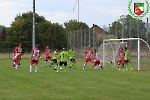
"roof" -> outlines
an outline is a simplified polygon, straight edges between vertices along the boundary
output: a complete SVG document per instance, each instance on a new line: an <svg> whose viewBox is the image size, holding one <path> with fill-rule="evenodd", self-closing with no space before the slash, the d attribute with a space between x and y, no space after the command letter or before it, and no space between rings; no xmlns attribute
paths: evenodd
<svg viewBox="0 0 150 100"><path fill-rule="evenodd" d="M102 28L97 25L93 24L94 25L90 28L94 30L93 31L96 35L97 36L100 34L110 34Z"/></svg>

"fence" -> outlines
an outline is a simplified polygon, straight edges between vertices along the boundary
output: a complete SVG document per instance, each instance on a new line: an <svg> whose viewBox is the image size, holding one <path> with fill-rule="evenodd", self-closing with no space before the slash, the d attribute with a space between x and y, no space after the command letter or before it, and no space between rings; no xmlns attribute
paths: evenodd
<svg viewBox="0 0 150 100"><path fill-rule="evenodd" d="M68 33L68 43L67 45L68 49L72 47L74 47L74 48L76 52L78 57L82 57L84 56L84 52L90 44L91 49L97 49L98 51L98 48L95 44L96 40L95 42L96 38L95 40L96 37L92 29L86 30L88 29L82 29L80 30L75 30Z"/></svg>

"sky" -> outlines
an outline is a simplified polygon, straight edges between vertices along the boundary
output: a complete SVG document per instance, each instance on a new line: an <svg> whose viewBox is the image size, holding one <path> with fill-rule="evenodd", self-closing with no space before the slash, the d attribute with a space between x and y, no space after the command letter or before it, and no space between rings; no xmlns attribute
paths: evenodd
<svg viewBox="0 0 150 100"><path fill-rule="evenodd" d="M128 8L128 4L130 0L35 0L36 2L36 13L40 15L40 16L44 16L47 20L52 22L53 23L58 22L56 23L62 24L69 21L75 19L80 21L78 22L83 22L87 24L90 28L93 24L95 24L101 27L108 26L114 21L116 21L121 18L120 17L121 15L125 15L129 14ZM12 22L13 22L16 15L24 13L24 12L33 11L33 0L0 0L0 25L5 25L3 26L9 27L11 23ZM131 8L133 11L133 4L137 2L145 3L144 4L144 10L146 10L146 0L132 0ZM148 16L150 21L150 10L149 13L142 19L145 23ZM76 4L76 1L79 1L79 14L78 13L78 3ZM149 2L150 5L150 0L148 0ZM78 15L79 16L79 20L78 17Z"/></svg>

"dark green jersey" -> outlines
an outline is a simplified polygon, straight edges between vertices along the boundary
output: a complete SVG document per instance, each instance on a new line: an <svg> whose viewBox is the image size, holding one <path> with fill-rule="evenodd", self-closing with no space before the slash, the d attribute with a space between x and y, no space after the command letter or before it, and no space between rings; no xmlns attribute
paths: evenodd
<svg viewBox="0 0 150 100"><path fill-rule="evenodd" d="M73 50L69 50L68 53L70 55L70 59L74 59L75 57L76 52Z"/></svg>
<svg viewBox="0 0 150 100"><path fill-rule="evenodd" d="M58 59L58 52L56 51L54 51L53 59Z"/></svg>
<svg viewBox="0 0 150 100"><path fill-rule="evenodd" d="M64 51L60 52L60 61L64 62L68 62L67 61L68 52Z"/></svg>

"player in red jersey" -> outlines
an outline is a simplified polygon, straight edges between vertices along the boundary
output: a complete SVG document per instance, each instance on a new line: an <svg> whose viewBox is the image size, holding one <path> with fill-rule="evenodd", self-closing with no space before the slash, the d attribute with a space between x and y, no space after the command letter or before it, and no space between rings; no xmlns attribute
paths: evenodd
<svg viewBox="0 0 150 100"><path fill-rule="evenodd" d="M35 47L32 51L31 54L30 70L29 73L33 72L32 71L32 68L33 64L36 64L35 68L35 72L36 74L38 70L38 66L39 58L41 55L39 48L39 45L37 43Z"/></svg>
<svg viewBox="0 0 150 100"><path fill-rule="evenodd" d="M20 45L16 47L14 51L13 49L13 59L14 57L17 53L21 53L22 51L22 44L18 44ZM15 61L13 65L15 68ZM20 64L19 63L19 65L20 65Z"/></svg>
<svg viewBox="0 0 150 100"><path fill-rule="evenodd" d="M16 47L14 51L13 49L13 55L14 57L17 53L21 53L22 51L22 44L18 44L20 45Z"/></svg>
<svg viewBox="0 0 150 100"><path fill-rule="evenodd" d="M49 47L50 46L46 46L45 50L44 48L45 61L45 68L47 66L47 62L49 59L50 63L49 67L51 67L52 61L51 62L52 58L50 54L51 52L51 51Z"/></svg>
<svg viewBox="0 0 150 100"><path fill-rule="evenodd" d="M118 53L118 58L119 58L118 62L117 62L119 66L118 67L119 70L121 70L119 69L125 67L124 66L124 58L125 52L124 54L123 48L120 48L119 52ZM121 66L122 64L122 67Z"/></svg>
<svg viewBox="0 0 150 100"><path fill-rule="evenodd" d="M21 58L21 57L24 53L22 51L21 53L17 53L13 58L13 60L15 63L15 70L17 70L19 66Z"/></svg>
<svg viewBox="0 0 150 100"><path fill-rule="evenodd" d="M92 58L93 52L90 48L90 46L88 46L88 47L84 54L85 54L85 62L83 68L84 70L86 66L86 65L89 61L92 62L93 62Z"/></svg>
<svg viewBox="0 0 150 100"><path fill-rule="evenodd" d="M99 67L102 69L103 69L102 65L100 65L100 59L97 52L96 51L95 49L93 53L93 60L94 62L93 62L93 68L99 70ZM98 67L98 66L100 66Z"/></svg>

